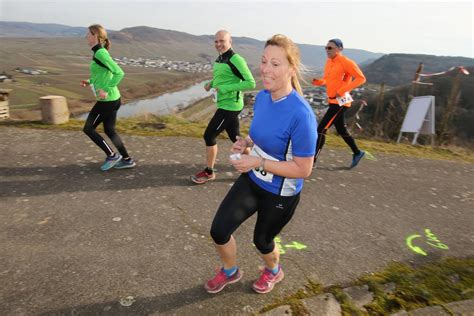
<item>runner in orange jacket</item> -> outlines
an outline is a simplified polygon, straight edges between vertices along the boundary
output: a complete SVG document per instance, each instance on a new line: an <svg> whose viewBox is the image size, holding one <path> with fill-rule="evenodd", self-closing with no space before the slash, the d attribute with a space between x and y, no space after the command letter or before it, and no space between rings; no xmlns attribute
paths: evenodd
<svg viewBox="0 0 474 316"><path fill-rule="evenodd" d="M325 142L325 136L328 129L334 124L338 133L353 151L353 159L350 168L355 167L366 153L358 148L353 138L349 133L346 127L344 116L344 112L351 106L352 99L349 94L350 91L366 82L365 76L354 61L342 55L343 45L341 39L330 39L325 47L328 58L325 67L323 79L313 79L313 85L317 86L326 85L326 91L328 98L329 108L318 125L318 139L314 161L314 167L321 150Z"/></svg>

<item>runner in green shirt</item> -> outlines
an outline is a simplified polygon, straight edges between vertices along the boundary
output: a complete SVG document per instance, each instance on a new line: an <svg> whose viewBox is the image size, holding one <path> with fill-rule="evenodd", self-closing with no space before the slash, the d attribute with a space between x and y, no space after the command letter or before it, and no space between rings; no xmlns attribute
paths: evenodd
<svg viewBox="0 0 474 316"><path fill-rule="evenodd" d="M89 26L86 37L87 41L93 52L93 56L90 65L90 78L81 82L82 87L90 86L96 100L96 102L89 114L83 129L84 133L90 137L92 141L104 151L107 156L104 163L101 166L101 170L104 171L114 168L118 169L133 168L136 164L129 155L120 137L115 131L115 127L117 112L121 104L121 96L117 86L124 77L124 72L111 57L108 51L110 45L110 41L105 30L101 25L96 24ZM110 139L120 153L117 153L111 148L100 134L96 131L97 125L103 123L105 133Z"/></svg>
<svg viewBox="0 0 474 316"><path fill-rule="evenodd" d="M219 134L225 130L232 142L235 142L240 134L238 116L244 105L242 91L255 89L255 81L250 71L244 58L231 49L232 41L229 31L221 30L215 34L215 47L219 54L214 64L213 71L213 80L205 84L205 91L213 90L213 97L217 106L217 110L208 125L204 134L204 138L206 145L206 153L207 163L206 168L195 175L191 176L191 180L198 185L215 179L215 174L213 170L217 155L217 144L216 139Z"/></svg>

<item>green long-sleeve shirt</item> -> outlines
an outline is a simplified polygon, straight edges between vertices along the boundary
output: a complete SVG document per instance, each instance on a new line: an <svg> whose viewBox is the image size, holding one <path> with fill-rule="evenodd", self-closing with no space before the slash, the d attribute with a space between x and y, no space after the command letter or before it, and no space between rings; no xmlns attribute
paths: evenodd
<svg viewBox="0 0 474 316"><path fill-rule="evenodd" d="M256 84L252 74L247 65L245 59L241 56L233 52L231 48L228 51L218 57L213 66L213 79L211 82L211 87L217 88L217 107L225 110L234 111L238 111L242 110L244 104L242 91L254 89Z"/></svg>
<svg viewBox="0 0 474 316"><path fill-rule="evenodd" d="M117 86L124 77L124 72L111 57L108 51L99 44L92 48L93 52L94 52L93 59L90 64L90 78L88 81L93 87L96 92L96 99L99 101L113 101L117 100L121 97L120 92ZM107 97L104 99L99 99L97 91L101 89L107 93Z"/></svg>

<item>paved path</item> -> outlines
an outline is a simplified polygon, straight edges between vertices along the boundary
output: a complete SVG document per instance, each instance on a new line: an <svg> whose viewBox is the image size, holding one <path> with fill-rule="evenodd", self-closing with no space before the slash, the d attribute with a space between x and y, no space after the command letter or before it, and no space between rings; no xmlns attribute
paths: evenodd
<svg viewBox="0 0 474 316"><path fill-rule="evenodd" d="M105 314L109 315L250 313L257 311L277 298L295 292L310 280L326 285L348 282L367 272L378 270L392 262L423 262L445 256L460 257L473 256L474 206L473 164L469 164L377 154L377 162L365 159L355 170L346 170L350 157L349 151L325 148L318 167L306 182L301 201L294 218L281 234L281 242L286 252L281 258L287 277L271 294L259 295L252 292L251 283L257 277L260 261L251 243L254 218L245 223L235 234L239 247L240 265L244 273L243 281L216 295L208 295L201 286L219 264L208 232L215 210L237 176L226 160L229 142L221 140L217 181L201 186L191 185L188 179L203 163L204 145L202 139L125 136L124 141L139 163L136 169L99 172L102 153L82 133L0 127L0 199L0 315L50 315ZM415 234L421 235L412 242L428 254L424 256L409 250L405 243L407 237ZM424 229L429 229L438 241L450 249L440 249L429 245ZM135 302L129 307L120 306L119 299L133 295ZM294 242L306 245L307 249L292 248Z"/></svg>

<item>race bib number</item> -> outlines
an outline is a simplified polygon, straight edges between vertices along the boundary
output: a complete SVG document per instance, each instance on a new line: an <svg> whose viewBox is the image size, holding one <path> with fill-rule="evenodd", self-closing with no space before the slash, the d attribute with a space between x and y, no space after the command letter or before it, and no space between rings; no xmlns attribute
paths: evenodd
<svg viewBox="0 0 474 316"><path fill-rule="evenodd" d="M253 169L252 170L253 174L258 178L263 181L268 182L272 182L274 174L271 173L258 167ZM254 144L250 153L250 155L267 159L267 160L278 161L278 160L264 152L261 148Z"/></svg>
<svg viewBox="0 0 474 316"><path fill-rule="evenodd" d="M353 101L353 99L349 93L347 91L343 96L339 97L336 98L339 105L342 106L345 104L349 103Z"/></svg>
<svg viewBox="0 0 474 316"><path fill-rule="evenodd" d="M97 93L93 84L91 82L90 87L95 98L97 99Z"/></svg>
<svg viewBox="0 0 474 316"><path fill-rule="evenodd" d="M217 103L217 90L215 88L211 88L211 97L213 101L213 102Z"/></svg>

